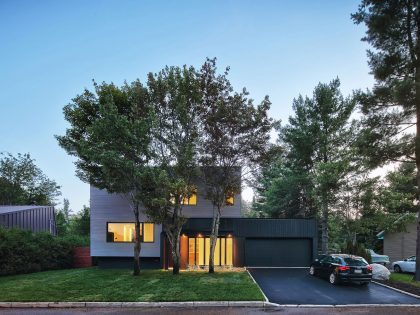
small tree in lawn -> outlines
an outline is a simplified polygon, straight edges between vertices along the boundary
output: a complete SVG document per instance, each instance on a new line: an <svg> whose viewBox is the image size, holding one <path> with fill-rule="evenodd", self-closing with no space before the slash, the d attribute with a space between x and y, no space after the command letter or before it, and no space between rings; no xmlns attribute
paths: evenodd
<svg viewBox="0 0 420 315"><path fill-rule="evenodd" d="M126 84L121 88L108 84L95 85L96 93L87 91L73 99L73 103L64 107L64 113L66 120L71 124L64 136L57 136L58 142L70 155L77 157L76 165L78 178L101 189L105 189L111 193L121 193L128 197L134 214L135 224L134 267L134 275L140 275L140 260L141 240L139 216L141 203L144 198L142 194L142 187L149 184L142 180L152 157L150 147L154 116L147 100L147 91L138 80L130 85Z"/></svg>
<svg viewBox="0 0 420 315"><path fill-rule="evenodd" d="M222 74L216 74L216 60L209 60L202 66L200 74L201 78L201 88L203 96L201 115L201 144L200 157L201 173L207 189L206 194L208 199L213 203L214 211L211 230L210 243L209 272L214 274L214 253L219 231L220 218L228 198L240 193L242 180L247 179L258 162L268 149L269 133L272 127L272 123L267 114L271 103L267 95L259 106L254 106L253 100L247 98L248 92L244 89L240 93L235 93L227 77L229 68Z"/></svg>
<svg viewBox="0 0 420 315"><path fill-rule="evenodd" d="M154 168L149 170L147 174L147 181L151 184L144 188L147 198L144 202L147 215L156 223L162 224L170 245L173 261L173 274L178 274L180 267L180 236L182 227L185 222L185 218L182 213L184 200L188 199L195 190L193 182L196 176L197 162L197 146L199 134L199 108L201 99L197 74L193 67L168 67L157 74L149 74L148 81L148 88L150 95L150 101L156 115L156 122L153 129L153 149L156 153L154 160Z"/></svg>

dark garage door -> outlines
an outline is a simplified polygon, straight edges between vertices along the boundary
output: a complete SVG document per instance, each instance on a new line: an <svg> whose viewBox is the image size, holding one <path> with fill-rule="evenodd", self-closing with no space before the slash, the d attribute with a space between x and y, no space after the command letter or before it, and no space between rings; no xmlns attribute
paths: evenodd
<svg viewBox="0 0 420 315"><path fill-rule="evenodd" d="M311 239L251 239L249 238L245 240L245 266L262 267L302 267L309 266L311 262L312 252Z"/></svg>

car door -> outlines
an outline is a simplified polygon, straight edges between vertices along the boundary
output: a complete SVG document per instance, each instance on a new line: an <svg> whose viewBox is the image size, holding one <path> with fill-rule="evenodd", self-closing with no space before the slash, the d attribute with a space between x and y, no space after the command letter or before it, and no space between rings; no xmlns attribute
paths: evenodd
<svg viewBox="0 0 420 315"><path fill-rule="evenodd" d="M412 256L408 258L406 264L405 262L406 270L404 271L414 273L415 271L416 260L416 256Z"/></svg>
<svg viewBox="0 0 420 315"><path fill-rule="evenodd" d="M324 277L328 276L329 274L330 267L333 259L331 256L326 256L320 261L321 265L321 270L320 275Z"/></svg>

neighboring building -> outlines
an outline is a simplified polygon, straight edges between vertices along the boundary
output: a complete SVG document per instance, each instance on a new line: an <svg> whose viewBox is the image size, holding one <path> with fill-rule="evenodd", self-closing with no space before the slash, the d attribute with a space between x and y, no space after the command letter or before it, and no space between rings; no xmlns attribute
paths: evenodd
<svg viewBox="0 0 420 315"><path fill-rule="evenodd" d="M391 262L405 259L416 254L416 243L417 231L416 222L413 222L406 225L406 231L393 233L383 231L378 234L378 238L383 237L383 254L389 256Z"/></svg>
<svg viewBox="0 0 420 315"><path fill-rule="evenodd" d="M53 206L28 206L0 206L0 226L8 228L18 228L23 229L30 230L34 232L48 232L56 236L56 228L54 208Z"/></svg>
<svg viewBox="0 0 420 315"><path fill-rule="evenodd" d="M237 194L226 201L228 205L223 209L215 255L215 265L248 266L292 266L299 267L308 266L317 254L317 225L314 219L254 219L241 217L241 196ZM91 186L90 190L91 230L91 257L97 257L98 265L103 267L132 266L134 230L134 215L128 200L123 195L111 194ZM210 201L204 198L204 185L197 185L196 194L184 201L183 214L189 219L183 227L180 246L181 262L181 269L186 269L189 265L202 266L208 265L210 244L209 237L212 217L214 209ZM141 262L143 268L167 268L172 266L169 244L162 229L161 225L148 223L145 215L141 213L140 217L143 240L141 248Z"/></svg>

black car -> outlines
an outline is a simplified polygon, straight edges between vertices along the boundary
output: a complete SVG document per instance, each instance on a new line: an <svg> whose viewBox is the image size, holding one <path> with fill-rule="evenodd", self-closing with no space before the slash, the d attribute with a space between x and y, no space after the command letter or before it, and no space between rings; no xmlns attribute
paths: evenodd
<svg viewBox="0 0 420 315"><path fill-rule="evenodd" d="M319 276L327 278L331 284L336 284L340 282L356 282L362 284L369 284L372 278L372 267L368 264L364 258L358 256L343 254L333 254L325 256L320 259L317 259L311 264L309 273L314 276Z"/></svg>

